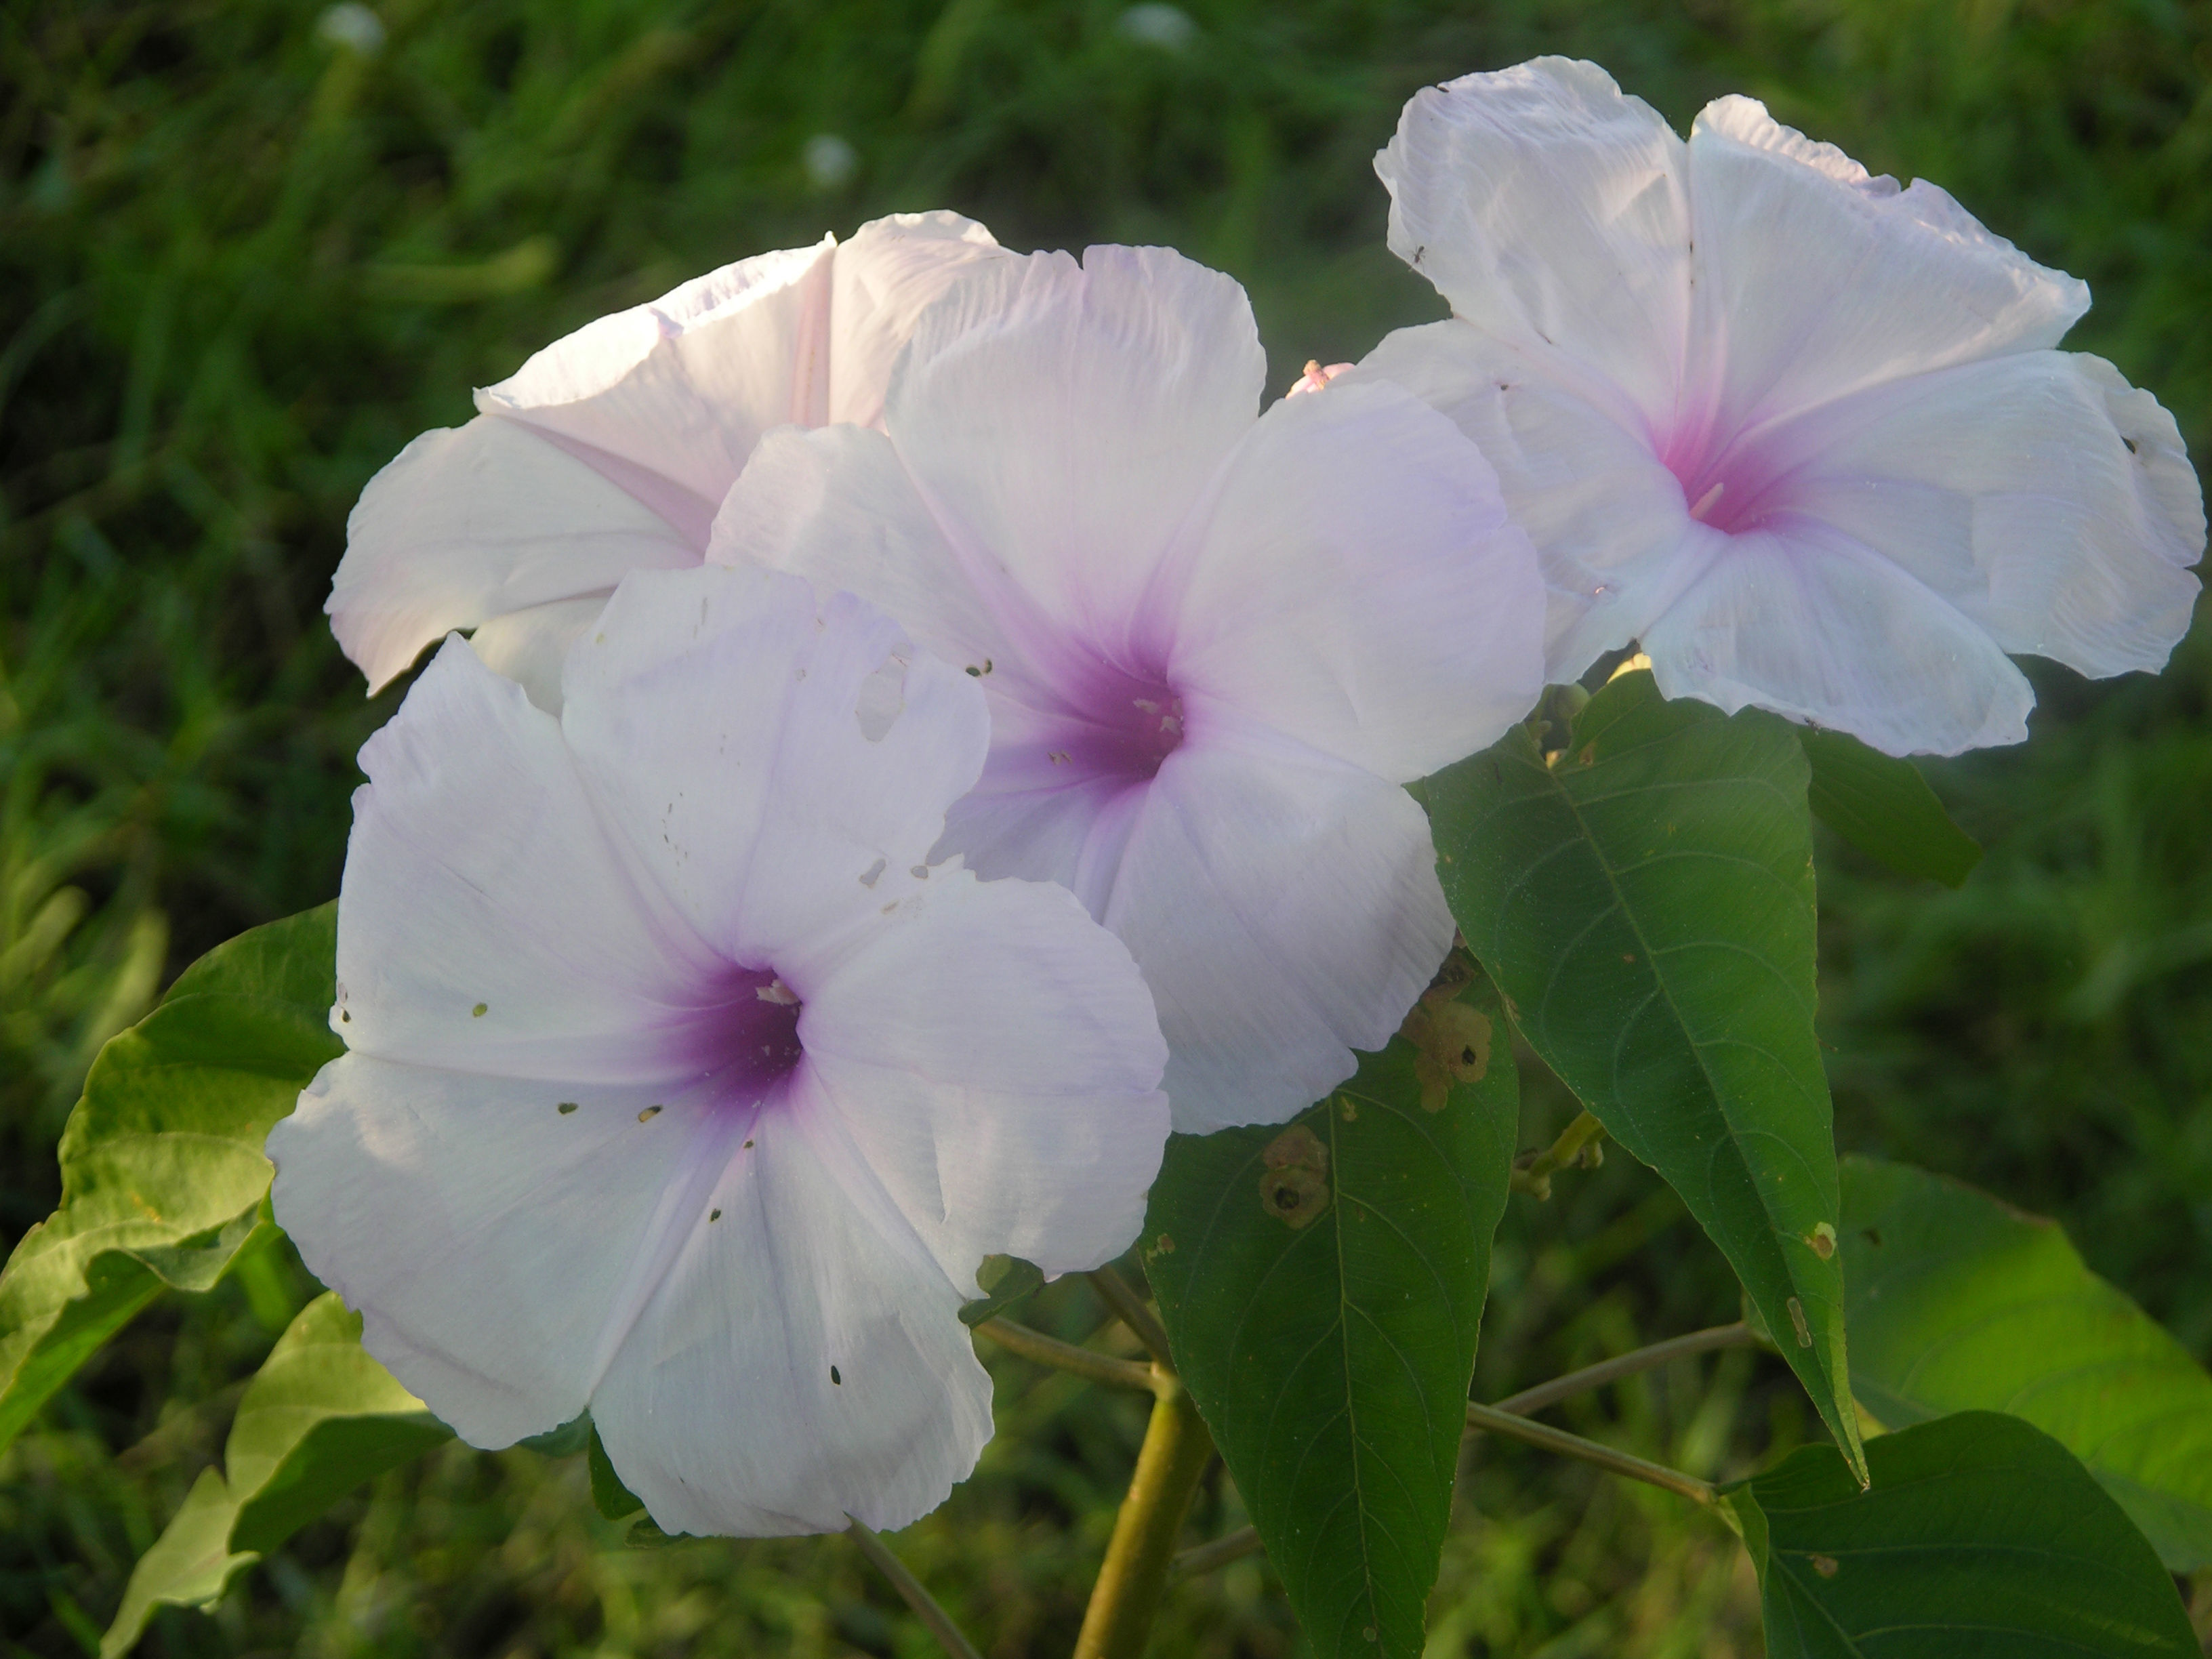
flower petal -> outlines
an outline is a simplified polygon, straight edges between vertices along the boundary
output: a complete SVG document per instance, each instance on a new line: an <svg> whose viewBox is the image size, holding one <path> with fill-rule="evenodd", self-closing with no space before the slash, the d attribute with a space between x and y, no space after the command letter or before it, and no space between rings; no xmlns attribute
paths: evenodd
<svg viewBox="0 0 2212 1659"><path fill-rule="evenodd" d="M654 1258L674 1223L664 1212L696 1162L697 1120L674 1105L641 1123L638 1114L665 1097L647 1085L525 1080L397 1064L354 1052L327 1066L270 1138L275 1212L313 1273L362 1312L367 1348L469 1443L490 1449L558 1425L580 1413L659 1275Z"/></svg>
<svg viewBox="0 0 2212 1659"><path fill-rule="evenodd" d="M1334 385L1319 394L1275 404L1233 452L1184 565L1154 602L1170 606L1177 681L1317 749L1396 781L1419 777L1488 744L1532 707L1544 685L1541 639L1546 599L1533 546L1507 517L1494 472L1455 426L1404 389L1378 380Z"/></svg>
<svg viewBox="0 0 2212 1659"><path fill-rule="evenodd" d="M892 368L921 313L962 274L977 263L1019 258L1000 248L983 225L948 211L889 216L864 224L835 256L830 314L832 328L824 415L807 424L831 422L870 426L879 424Z"/></svg>
<svg viewBox="0 0 2212 1659"><path fill-rule="evenodd" d="M617 1472L665 1531L772 1536L842 1529L848 1514L884 1530L902 1527L936 1506L971 1468L991 1433L990 1384L955 1313L963 1297L900 1224L836 1116L804 1085L755 1128L755 1146L728 1162L699 1217L592 1400L593 1419Z"/></svg>
<svg viewBox="0 0 2212 1659"><path fill-rule="evenodd" d="M1201 1133L1237 1124L1284 1121L1357 1069L1352 1049L1382 1048L1444 957L1455 930L1437 878L1427 818L1398 786L1226 715L1208 723L1206 742L1186 743L1153 779L1122 857L1103 920L1129 946L1152 990L1170 1054L1165 1079L1176 1132Z"/></svg>
<svg viewBox="0 0 2212 1659"><path fill-rule="evenodd" d="M887 436L847 425L809 431L787 427L769 434L718 513L707 555L709 562L740 567L765 566L803 575L820 593L856 592L896 619L936 654L959 666L1012 659L1006 631L986 597L1021 602L1011 582L966 567L927 507Z"/></svg>
<svg viewBox="0 0 2212 1659"><path fill-rule="evenodd" d="M604 815L705 937L732 960L774 968L797 989L844 926L894 897L941 833L945 809L975 781L989 743L988 716L973 680L916 650L895 623L846 593L818 607L807 583L782 572L719 567L632 576L616 592L599 625L569 653L562 727ZM893 884L879 889L872 881L888 867Z"/></svg>
<svg viewBox="0 0 2212 1659"><path fill-rule="evenodd" d="M1679 594L1681 583L1676 554L1691 524L1679 482L1656 459L1645 432L1625 428L1604 411L1608 402L1588 370L1554 348L1517 346L1455 319L1395 331L1376 346L1350 379L1381 376L1404 386L1450 418L1495 467L1506 505L1538 550L1547 588L1546 677L1553 684L1575 681L1604 653L1626 646Z"/></svg>
<svg viewBox="0 0 2212 1659"><path fill-rule="evenodd" d="M827 346L834 237L811 247L759 254L687 283L653 302L602 318L537 353L510 379L477 394L479 409L523 422L554 438L703 542L707 525L764 429L787 422L820 424L827 396L816 365Z"/></svg>
<svg viewBox="0 0 2212 1659"><path fill-rule="evenodd" d="M562 708L561 676L568 648L601 616L611 589L573 599L536 605L495 617L477 627L469 640L478 658L496 672L522 685L533 705L557 716Z"/></svg>
<svg viewBox="0 0 2212 1659"><path fill-rule="evenodd" d="M2003 650L2047 655L2094 677L2161 666L2187 627L2200 584L2185 569L2203 552L2206 526L2200 492L2172 416L2099 358L2035 351L1974 363L1875 389L1791 422L1768 442L1783 477L1773 493L1793 511L1823 519L1901 566L1988 631Z"/></svg>
<svg viewBox="0 0 2212 1659"><path fill-rule="evenodd" d="M907 897L836 971L811 988L801 1027L810 1070L865 1159L951 1283L974 1296L975 1267L988 1253L1020 1255L1052 1273L1093 1268L1121 1254L1137 1236L1168 1131L1168 1103L1158 1087L1167 1055L1147 988L1128 951L1060 887L1019 881L979 882L969 871L941 870Z"/></svg>
<svg viewBox="0 0 2212 1659"><path fill-rule="evenodd" d="M1657 112L1589 63L1547 57L1498 72L1472 75L1419 92L1406 105L1396 135L1375 165L1392 196L1389 247L1431 281L1462 319L1522 349L1549 344L1595 371L1621 390L1609 412L1628 425L1631 409L1656 422L1672 409L1691 307L1689 222L1683 144Z"/></svg>
<svg viewBox="0 0 2212 1659"><path fill-rule="evenodd" d="M672 1051L667 1031L717 967L704 942L622 847L606 835L553 718L530 705L522 689L484 667L465 641L453 640L424 671L396 716L365 744L360 761L370 783L358 793L339 906L337 1029L356 1052L480 1074L605 1084L668 1081L687 1074L687 1059Z"/></svg>
<svg viewBox="0 0 2212 1659"><path fill-rule="evenodd" d="M1765 528L1730 536L1698 526L1702 574L1684 596L1641 636L1660 690L1668 697L1692 696L1732 712L1747 704L1852 734L1888 754L1945 753L2024 740L2033 696L2024 677L1980 627L1899 566L1817 520L1791 515Z"/></svg>
<svg viewBox="0 0 2212 1659"><path fill-rule="evenodd" d="M668 521L570 454L514 422L482 416L462 428L424 433L372 479L348 520L348 545L325 606L342 649L366 673L373 693L406 670L424 647L453 629L475 627L519 609L610 590L631 568L677 568L696 562L699 555Z"/></svg>
<svg viewBox="0 0 2212 1659"><path fill-rule="evenodd" d="M1266 368L1248 301L1235 282L1162 248L1091 247L1080 267L1064 253L979 264L921 319L886 401L884 424L939 521L968 561L997 565L1060 623L1107 635L1091 643L1115 652L1150 574L1219 464L1255 416Z"/></svg>
<svg viewBox="0 0 2212 1659"><path fill-rule="evenodd" d="M1755 100L1729 96L1710 105L1696 121L1689 147L1698 272L1692 337L1710 343L1703 368L1711 382L1685 387L1686 413L1710 416L1712 433L1725 436L1896 377L2003 353L2051 347L2089 305L2086 284L2039 264L1981 227L1942 190L1923 180L1901 191L1889 178L1872 178L1839 151L1776 124ZM1678 422L1677 441L1695 437Z"/></svg>

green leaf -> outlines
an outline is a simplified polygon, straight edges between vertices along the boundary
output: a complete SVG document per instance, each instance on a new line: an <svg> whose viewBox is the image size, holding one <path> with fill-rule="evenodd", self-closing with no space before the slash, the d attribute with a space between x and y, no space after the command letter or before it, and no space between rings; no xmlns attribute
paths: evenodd
<svg viewBox="0 0 2212 1659"><path fill-rule="evenodd" d="M72 1373L163 1287L210 1289L254 1239L271 1172L261 1144L321 1066L343 1051L328 1024L334 993L334 904L241 934L187 969L155 1012L101 1049L61 1138L62 1199L55 1214L22 1236L0 1276L0 1446L4 1446Z"/></svg>
<svg viewBox="0 0 2212 1659"><path fill-rule="evenodd" d="M1936 794L1911 761L1884 755L1845 733L1801 726L1796 730L1810 765L1809 805L1822 821L1855 847L1899 873L1930 878L1956 889L1982 859L1982 848L1952 820Z"/></svg>
<svg viewBox="0 0 2212 1659"><path fill-rule="evenodd" d="M155 1606L210 1606L237 1573L262 1558L353 1487L449 1439L452 1434L360 1346L361 1320L332 1292L316 1298L292 1322L245 1393L227 1442L224 1472L204 1471L179 1513L134 1569L120 1608L101 1644L100 1659L118 1659L135 1644Z"/></svg>
<svg viewBox="0 0 2212 1659"><path fill-rule="evenodd" d="M971 1327L977 1326L1021 1304L1042 1287L1045 1281L1041 1269L1024 1259L1000 1255L986 1255L978 1270L977 1283L985 1293L981 1298L964 1304L958 1310L958 1318Z"/></svg>
<svg viewBox="0 0 2212 1659"><path fill-rule="evenodd" d="M1549 766L1524 728L1428 781L1443 886L1470 946L1499 984L1508 1012L1534 1048L1626 1150L1666 1177L1729 1261L1832 1431L1857 1464L1857 1424L1848 1408L1841 1265L1834 1251L1839 1200L1828 1090L1814 1034L1814 890L1804 753L1788 723L1754 709L1726 718L1705 703L1661 700L1647 672L1612 680L1575 718L1567 746Z"/></svg>
<svg viewBox="0 0 2212 1659"><path fill-rule="evenodd" d="M1984 1193L1911 1167L1855 1158L1844 1162L1844 1232L1853 1389L1870 1414L1893 1429L1974 1407L2007 1411L2050 1434L2077 1455L2150 1540L2170 1571L2186 1573L2212 1564L2212 1379L2185 1350L2123 1293L2089 1271L2057 1224L2014 1211Z"/></svg>
<svg viewBox="0 0 2212 1659"><path fill-rule="evenodd" d="M1357 1076L1291 1124L1173 1138L1151 1200L1142 1253L1180 1371L1217 1443L1318 1655L1419 1655L1425 1601L1436 1575L1449 1508L1494 1231L1504 1207L1518 1118L1517 1084L1502 1028L1480 1067L1463 1060L1477 1026L1485 1036L1498 1017L1494 990L1478 979L1447 1023L1459 1036L1457 1082L1425 1108L1425 1055L1403 1037L1363 1060Z"/></svg>
<svg viewBox="0 0 2212 1659"><path fill-rule="evenodd" d="M1973 1411L1875 1438L1865 1446L1873 1486L1864 1492L1833 1447L1803 1447L1774 1468L1723 1493L1760 1577L1768 1659L2081 1659L2087 1656L2197 1657L2199 1650L2172 1579L2148 1544L2069 1451L2029 1425L1998 1413Z"/></svg>

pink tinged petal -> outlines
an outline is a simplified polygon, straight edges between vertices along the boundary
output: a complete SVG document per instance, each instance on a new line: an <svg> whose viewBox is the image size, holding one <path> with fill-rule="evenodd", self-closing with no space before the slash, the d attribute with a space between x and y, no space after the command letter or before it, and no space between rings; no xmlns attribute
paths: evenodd
<svg viewBox="0 0 2212 1659"><path fill-rule="evenodd" d="M1947 194L1923 180L1900 192L1892 179L1871 177L1839 151L1774 123L1755 100L1730 96L1711 105L1698 118L1689 145L1697 256L1697 304L1691 327L1699 361L1668 441L1686 452L1705 447L1708 469L1725 463L1711 448L1762 422L1888 380L1995 355L2051 347L2090 303L2085 283L2039 265L1980 226Z"/></svg>
<svg viewBox="0 0 2212 1659"><path fill-rule="evenodd" d="M1645 434L1626 429L1608 416L1588 371L1553 348L1521 348L1454 320L1395 331L1364 360L1355 378L1382 377L1404 386L1449 417L1495 467L1506 506L1537 549L1547 592L1545 676L1553 684L1576 680L1603 653L1628 645L1679 593L1684 583L1677 553L1692 526L1678 480L1658 460Z"/></svg>
<svg viewBox="0 0 2212 1659"><path fill-rule="evenodd" d="M1731 536L1700 527L1702 574L1693 586L1641 639L1662 693L1710 702L1729 712L1753 704L1805 722L1848 732L1887 754L1946 753L2024 740L2033 696L2024 677L1979 625L1899 566L1815 520L1785 515L1764 528Z"/></svg>
<svg viewBox="0 0 2212 1659"><path fill-rule="evenodd" d="M600 624L569 653L562 728L602 815L702 936L732 961L775 968L804 999L807 977L835 957L842 931L896 897L941 834L945 810L974 783L989 743L988 716L975 680L918 652L895 623L846 593L819 605L806 582L775 570L715 567L633 577L617 591Z"/></svg>
<svg viewBox="0 0 2212 1659"><path fill-rule="evenodd" d="M981 1257L1000 1251L1030 1260L1050 1273L1090 1268L1117 1256L1136 1237L1170 1123L1159 1079L1167 1055L1148 989L1128 951L1060 887L1017 881L980 883L967 871L941 871L911 892L848 959L811 989L800 1029L824 1110L836 1115L881 1186L950 1280L972 1296Z"/></svg>
<svg viewBox="0 0 2212 1659"><path fill-rule="evenodd" d="M1136 602L1181 522L1258 411L1266 363L1244 293L1232 280L1163 248L1091 247L1080 267L1065 253L978 264L921 319L886 402L885 425L931 510L968 563L1000 568L1052 618L1110 654L1147 643L1127 638L1139 613Z"/></svg>
<svg viewBox="0 0 2212 1659"><path fill-rule="evenodd" d="M803 574L822 592L854 592L900 619L929 653L961 669L983 688L991 708L992 752L977 787L952 807L943 849L963 852L987 878L1009 875L1075 885L1095 819L1127 786L1121 775L1102 776L1073 759L1080 735L1059 686L1036 672L1033 663L1059 664L1068 650L1061 631L996 562L956 548L933 515L887 436L849 428L772 433L722 507L708 557L715 563L772 565ZM1104 892L1079 890L1097 914Z"/></svg>
<svg viewBox="0 0 2212 1659"><path fill-rule="evenodd" d="M610 590L529 607L495 617L477 628L469 640L478 658L496 672L522 685L533 705L557 716L562 706L561 677L568 650L580 635L596 623L609 596Z"/></svg>
<svg viewBox="0 0 2212 1659"><path fill-rule="evenodd" d="M955 1313L963 1297L908 1231L835 1116L801 1076L783 1110L763 1115L750 1147L729 1159L592 1401L594 1420L617 1472L666 1531L769 1536L842 1529L848 1513L878 1528L899 1528L935 1507L971 1468L991 1433L989 1382Z"/></svg>
<svg viewBox="0 0 2212 1659"><path fill-rule="evenodd" d="M810 431L786 428L769 434L718 514L707 556L709 562L739 567L765 566L801 574L821 592L853 592L899 620L927 649L957 667L994 665L993 690L1016 667L1010 637L979 587L977 573L963 566L884 435L848 426ZM1003 580L991 589L1018 605L1024 603Z"/></svg>
<svg viewBox="0 0 2212 1659"><path fill-rule="evenodd" d="M1127 943L1153 992L1170 1054L1165 1081L1178 1133L1288 1120L1355 1070L1354 1048L1382 1048L1442 961L1453 937L1425 816L1402 790L1366 772L1261 732L1236 729L1224 720L1207 742L1179 749L1146 790L1143 813L1123 853L1104 921Z"/></svg>
<svg viewBox="0 0 2212 1659"><path fill-rule="evenodd" d="M2035 351L1974 363L1874 390L1793 421L1768 440L1774 508L1818 517L1904 568L1984 628L2004 651L2047 655L2093 677L2161 666L2187 627L2200 584L2185 569L2203 554L2206 528L2201 495L2172 417L2099 358Z"/></svg>
<svg viewBox="0 0 2212 1659"><path fill-rule="evenodd" d="M1000 248L985 227L951 212L893 215L863 225L835 254L826 421L872 427L879 423L892 368L922 312L965 271L979 263L1018 258Z"/></svg>
<svg viewBox="0 0 2212 1659"><path fill-rule="evenodd" d="M556 441L678 524L702 546L714 510L765 429L790 421L815 425L827 418L829 331L834 237L813 246L756 256L688 283L659 300L595 321L532 356L514 377L478 394L479 408L524 423Z"/></svg>
<svg viewBox="0 0 2212 1659"><path fill-rule="evenodd" d="M1516 346L1553 346L1617 386L1608 413L1658 420L1671 409L1682 365L1691 304L1689 225L1684 146L1656 111L1591 64L1549 58L1424 89L1406 106L1395 138L1376 159L1376 170L1392 194L1389 246L1437 287L1460 318Z"/></svg>
<svg viewBox="0 0 2212 1659"><path fill-rule="evenodd" d="M1325 752L1397 782L1423 775L1491 743L1533 705L1543 685L1544 588L1528 538L1509 520L1492 469L1449 421L1400 387L1373 380L1274 405L1232 453L1174 587L1172 678L1186 696L1200 694Z"/></svg>
<svg viewBox="0 0 2212 1659"><path fill-rule="evenodd" d="M394 1063L354 1052L327 1066L270 1138L275 1212L314 1274L363 1313L368 1349L471 1444L495 1448L574 1419L582 1409L656 1281L658 1255L678 1218L693 1219L684 1191L698 1165L701 1138L720 1133L713 1115L644 1084L520 1079Z"/></svg>
<svg viewBox="0 0 2212 1659"><path fill-rule="evenodd" d="M607 592L630 568L679 568L697 562L698 553L665 519L568 453L514 422L482 416L462 428L422 434L371 481L348 520L348 546L325 607L341 647L368 676L372 693L406 670L423 647L455 629L470 629L528 607Z"/></svg>
<svg viewBox="0 0 2212 1659"><path fill-rule="evenodd" d="M426 668L397 715L369 740L360 757L369 784L358 793L339 906L336 1029L355 1052L471 1073L607 1085L674 1083L697 1070L678 1036L713 1003L724 964L655 885L643 863L602 829L599 811L563 744L560 726L455 639Z"/></svg>

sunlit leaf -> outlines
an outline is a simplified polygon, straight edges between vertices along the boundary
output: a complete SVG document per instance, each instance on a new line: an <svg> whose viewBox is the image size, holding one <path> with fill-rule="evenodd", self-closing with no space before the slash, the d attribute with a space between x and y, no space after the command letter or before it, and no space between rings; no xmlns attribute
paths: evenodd
<svg viewBox="0 0 2212 1659"><path fill-rule="evenodd" d="M1502 1027L1480 1066L1470 1058L1475 1030L1487 1031L1500 1017L1492 987L1480 980L1458 994L1466 1012L1425 1022L1455 1039L1449 1056L1427 1057L1404 1038L1363 1060L1356 1078L1291 1124L1173 1139L1152 1200L1141 1250L1180 1367L1317 1654L1407 1656L1421 1652L1424 1604L1435 1578L1449 1508L1494 1231L1504 1206L1518 1118L1517 1085Z"/></svg>
<svg viewBox="0 0 2212 1659"><path fill-rule="evenodd" d="M2012 1210L1984 1193L1911 1167L1853 1158L1844 1162L1844 1246L1853 1391L1873 1416L1893 1429L1975 1407L2005 1411L2033 1424L2078 1455L2178 1573L2212 1565L2212 1380L2189 1353L2123 1293L2089 1271L2057 1224Z"/></svg>
<svg viewBox="0 0 2212 1659"><path fill-rule="evenodd" d="M1866 1443L1872 1486L1864 1492L1834 1448L1809 1446L1724 1495L1759 1574L1769 1659L2151 1659L2154 1655L2196 1659L2200 1651L2172 1579L2148 1543L2070 1452L2027 1423L1996 1413L1954 1414Z"/></svg>
<svg viewBox="0 0 2212 1659"><path fill-rule="evenodd" d="M335 904L249 931L188 968L155 1012L101 1049L61 1138L62 1200L53 1215L22 1236L0 1276L0 1446L10 1440L70 1375L164 1286L204 1291L231 1267L254 1233L272 1172L261 1144L319 1067L343 1049L328 1026L334 993Z"/></svg>
<svg viewBox="0 0 2212 1659"><path fill-rule="evenodd" d="M223 1473L205 1470L162 1535L136 1565L115 1620L102 1640L100 1659L116 1659L135 1644L154 1608L159 1605L208 1606L218 1600L233 1577L323 1512L347 1491L448 1439L451 1432L362 1347L360 1316L349 1312L335 1292L310 1302L286 1330L243 1396L226 1445Z"/></svg>
<svg viewBox="0 0 2212 1659"><path fill-rule="evenodd" d="M1858 1430L1847 1402L1841 1266L1834 1248L1840 1207L1827 1085L1814 1031L1815 919L1806 757L1790 726L1756 709L1726 717L1704 702L1661 700L1647 672L1613 679L1581 710L1550 765L1524 728L1427 781L1443 886L1470 947L1498 981L1509 1012L1530 1044L1626 1149L1665 1176L1729 1259L1831 1430L1856 1461Z"/></svg>
<svg viewBox="0 0 2212 1659"><path fill-rule="evenodd" d="M1953 821L1917 769L1908 760L1884 755L1845 733L1800 726L1797 732L1811 767L1808 803L1823 822L1856 848L1899 873L1930 878L1954 888L1961 884L1983 857L1982 848Z"/></svg>

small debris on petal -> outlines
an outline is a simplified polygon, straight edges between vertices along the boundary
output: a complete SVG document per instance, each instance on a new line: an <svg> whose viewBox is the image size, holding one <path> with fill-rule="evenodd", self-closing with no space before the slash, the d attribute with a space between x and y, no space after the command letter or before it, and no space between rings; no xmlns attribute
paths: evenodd
<svg viewBox="0 0 2212 1659"><path fill-rule="evenodd" d="M647 1107L639 1113L637 1121L641 1123L647 1121L660 1113L664 1109L662 1105L655 1104Z"/></svg>

